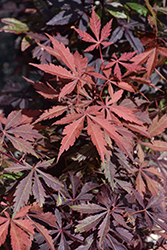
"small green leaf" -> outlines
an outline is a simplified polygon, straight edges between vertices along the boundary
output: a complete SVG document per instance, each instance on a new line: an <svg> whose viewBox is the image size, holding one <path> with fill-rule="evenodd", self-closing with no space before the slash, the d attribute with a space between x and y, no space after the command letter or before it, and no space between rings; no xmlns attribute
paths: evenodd
<svg viewBox="0 0 167 250"><path fill-rule="evenodd" d="M21 177L23 174L24 173L19 172L17 173L5 173L2 175L2 179L7 179L16 180L16 179Z"/></svg>
<svg viewBox="0 0 167 250"><path fill-rule="evenodd" d="M29 31L29 27L27 26L28 25L14 18L3 18L2 17L1 22L8 24L8 25L3 26L1 29L1 31L14 33L17 34L24 33L28 31Z"/></svg>
<svg viewBox="0 0 167 250"><path fill-rule="evenodd" d="M121 19L127 18L127 15L125 13L117 11L114 11L107 9L109 13L113 16L117 18L123 18Z"/></svg>
<svg viewBox="0 0 167 250"><path fill-rule="evenodd" d="M21 42L21 51L25 51L28 47L30 47L33 41L33 40L30 36L26 35L25 38L24 36Z"/></svg>
<svg viewBox="0 0 167 250"><path fill-rule="evenodd" d="M127 5L132 9L136 11L140 14L146 16L148 12L148 10L143 6L139 4L130 2L127 2L126 5Z"/></svg>

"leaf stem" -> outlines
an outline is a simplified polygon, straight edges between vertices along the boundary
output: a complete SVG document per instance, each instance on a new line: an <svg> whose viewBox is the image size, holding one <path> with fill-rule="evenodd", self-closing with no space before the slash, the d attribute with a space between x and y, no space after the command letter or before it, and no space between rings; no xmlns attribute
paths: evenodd
<svg viewBox="0 0 167 250"><path fill-rule="evenodd" d="M0 154L1 153L5 155L15 161L21 165L25 166L22 162L10 155L0 150Z"/></svg>

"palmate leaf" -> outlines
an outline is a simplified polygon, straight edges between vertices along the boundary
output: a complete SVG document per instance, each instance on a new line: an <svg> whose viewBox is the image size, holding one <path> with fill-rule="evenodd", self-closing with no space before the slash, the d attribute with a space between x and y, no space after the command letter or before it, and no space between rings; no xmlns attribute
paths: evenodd
<svg viewBox="0 0 167 250"><path fill-rule="evenodd" d="M104 41L110 35L111 29L112 19L105 25L101 31L101 38L100 36L101 22L99 18L98 20L98 17L95 12L93 8L92 10L92 14L90 20L90 27L92 31L96 38L95 40L91 35L90 36L87 32L77 29L78 28L74 28L75 30L79 35L82 39L83 41L93 43L95 44L90 46L86 49L85 48L85 52L88 52L93 50L99 46L101 44L104 46L108 46L112 44L112 42L108 42Z"/></svg>
<svg viewBox="0 0 167 250"><path fill-rule="evenodd" d="M132 61L136 64L140 65L147 61L146 67L147 71L146 76L147 74L147 79L149 79L152 73L158 62L158 58L159 54L166 57L167 55L167 48L159 46L160 45L155 45L155 47L152 47L139 54L134 57L133 57Z"/></svg>
<svg viewBox="0 0 167 250"><path fill-rule="evenodd" d="M71 223L66 225L64 225L64 221L62 215L58 210L59 209L55 209L55 215L50 212L44 213L43 212L41 208L39 208L39 206L35 204L35 206L30 210L31 214L29 214L33 221L37 219L39 223L39 220L46 223L53 228L47 232L54 236L53 241L54 242L56 242L56 247L59 247L56 249L61 249L65 250L67 249L71 249L69 246L71 242L70 241L66 239L66 236L71 239L75 242L78 242L83 244L82 237L77 237L77 235L71 234L70 231L72 225ZM48 246L46 244L41 245L41 249L49 249L48 247L49 245L50 246L47 241L47 235L44 234L44 231L42 234L46 241L48 245ZM39 225L37 222L35 225L36 227L36 224ZM37 228L36 228L37 230L39 229Z"/></svg>
<svg viewBox="0 0 167 250"><path fill-rule="evenodd" d="M98 204L91 203L85 204L83 203L78 205L74 205L70 206L72 209L76 211L81 213L88 214L88 216L84 219L77 222L79 223L76 227L75 231L81 233L85 231L93 230L98 229L99 242L100 246L102 246L104 242L109 231L112 227L110 221L115 221L112 223L116 223L124 228L129 229L129 226L127 225L123 216L124 212L124 209L117 208L117 206L116 195L115 198L112 196L112 192L110 188L106 185L102 187L101 192L102 193L97 196L99 203L103 205L104 206L102 206ZM101 222L100 225L99 224L98 226L99 222ZM93 214L94 215L89 215L89 214Z"/></svg>
<svg viewBox="0 0 167 250"><path fill-rule="evenodd" d="M2 142L6 139L4 138L7 137L11 142L16 149L20 151L25 153L29 153L33 155L37 156L35 152L31 143L35 142L34 141L34 137L36 139L40 139L43 137L37 132L38 131L32 128L34 127L30 124L25 124L31 120L27 117L22 115L20 111L12 111L8 116L6 120L1 119L0 124L0 129L2 133L1 143ZM4 129L1 123L1 122L4 123L5 126Z"/></svg>
<svg viewBox="0 0 167 250"><path fill-rule="evenodd" d="M45 200L45 195L46 197L45 191L41 182L38 176L39 174L41 177L47 185L55 190L61 190L64 186L57 178L52 176L52 175L46 173L39 169L40 168L46 168L51 165L54 160L54 159L46 161L40 162L39 162L33 167L26 162L24 162L24 166L18 163L11 166L5 169L5 171L10 172L29 171L28 175L20 181L18 185L14 194L15 198L14 199L14 209L15 213L25 204L27 203L29 199L29 195L33 192L35 198L38 204L39 202L40 206L42 206Z"/></svg>
<svg viewBox="0 0 167 250"><path fill-rule="evenodd" d="M33 224L30 220L25 218L25 217L28 212L30 208L30 206L25 206L27 207L21 208L11 219L7 212L4 212L4 217L1 216L0 219L0 244L1 245L4 243L8 234L9 226L10 224L10 234L12 249L15 250L25 250L28 248L26 247L31 247L31 244L30 235L34 235L34 228ZM19 236L21 235L22 237Z"/></svg>
<svg viewBox="0 0 167 250"><path fill-rule="evenodd" d="M72 205L80 203L87 201L87 202L93 198L93 194L92 193L88 193L99 186L98 184L90 182L86 182L82 187L80 191L81 182L80 178L70 172L69 171L70 184L71 190L72 188L71 192L68 190L70 189L65 186L65 191L63 195L65 198L64 204Z"/></svg>
<svg viewBox="0 0 167 250"><path fill-rule="evenodd" d="M62 124L71 123L65 127L63 131L63 135L65 135L61 143L62 144L60 148L57 161L58 161L62 153L74 144L75 140L79 137L81 130L83 130L84 123L85 117L87 120L87 132L90 136L93 143L95 145L103 163L104 163L104 159L106 152L106 147L107 143L104 137L104 132L112 139L113 139L118 147L128 155L131 157L132 145L132 139L134 135L125 128L122 128L120 121L115 117L116 121L115 119L113 123L112 115L111 119L106 119L102 111L98 111L105 108L104 104L101 106L92 106L87 108L85 112L81 109L78 108L78 113L73 113L69 114L65 117L55 123L56 124ZM113 112L127 120L124 126L130 129L145 135L145 136L150 137L149 132L148 134L147 129L140 120L137 119L130 109L124 107L120 107L120 114L119 111L119 106L109 105L107 107L111 113L113 107ZM117 129L116 125L120 126ZM115 122L118 121L118 124Z"/></svg>
<svg viewBox="0 0 167 250"><path fill-rule="evenodd" d="M166 213L162 212L162 211L163 204L165 200L164 198L164 194L161 190L158 194L159 195L152 195L150 199L148 200L147 205L145 205L141 196L136 190L133 190L134 195L137 200L142 207L144 209L137 211L139 213L144 212L145 218L147 223L150 230L151 231L154 224L153 223L157 224L161 230L165 230L165 232L167 232L167 228L166 224L167 222L167 218ZM150 212L153 210L155 212ZM149 209L151 208L152 210ZM159 212L160 210L161 212Z"/></svg>
<svg viewBox="0 0 167 250"><path fill-rule="evenodd" d="M112 55L113 59L111 59L105 68L107 69L112 67L114 66L114 74L121 82L122 77L121 70L119 64L126 68L131 72L136 72L144 69L146 68L141 67L141 66L134 63L132 58L137 52L136 50L135 52L131 52L122 54L119 59L117 57L115 53Z"/></svg>
<svg viewBox="0 0 167 250"><path fill-rule="evenodd" d="M121 40L122 36L124 35L127 40L135 52L137 50L141 53L143 50L143 45L138 37L134 36L134 27L138 27L142 26L142 23L140 22L135 21L131 19L127 21L124 19L117 19L119 25L112 33L110 40L111 41L115 43L116 42L119 40Z"/></svg>
<svg viewBox="0 0 167 250"><path fill-rule="evenodd" d="M103 162L104 162L105 145L100 145L101 142L105 143L103 133L101 129L100 128L104 129L105 131L107 128L107 133L109 133L111 137L118 140L119 136L116 132L115 127L110 124L107 120L102 119L93 116L88 113L87 114L82 112L83 113L77 114L66 115L68 116L56 122L56 124L63 124L68 122L72 122L72 123L68 125L67 125L63 131L63 134L67 135L63 138L63 139L61 143L62 145L60 149L58 156L58 160L63 151L65 150L69 150L67 149L74 144L75 140L79 137L80 133L80 132L83 128L85 118L87 115L88 122L88 126L87 131L88 129L88 134L91 134L91 137L92 141L96 147L101 157ZM98 131L98 133L94 133L94 131L92 131L92 127ZM113 132L111 134L110 130L111 131ZM73 123L72 121L74 119ZM104 124L108 123L107 124L107 125ZM78 118L77 120L75 119Z"/></svg>
<svg viewBox="0 0 167 250"><path fill-rule="evenodd" d="M36 67L45 72L59 77L65 79L69 79L70 82L63 87L59 95L59 100L60 102L61 98L68 94L69 94L74 90L76 86L78 86L78 90L82 87L87 83L88 79L84 74L86 70L87 66L87 58L82 58L84 57L77 52L73 53L75 54L70 53L69 48L66 48L63 44L58 42L57 40L52 37L48 35L53 44L53 48L51 48L47 46L41 46L43 45L40 46L58 59L62 59L61 60L71 71L68 70L61 66L56 66L52 63L39 65L31 63L31 65Z"/></svg>
<svg viewBox="0 0 167 250"><path fill-rule="evenodd" d="M157 168L150 166L149 162L146 161L145 162L143 157L138 158L141 160L143 160L138 164L138 168L134 169L136 170L131 170L137 173L136 182L136 189L143 198L146 191L146 185L147 183L147 187L153 195L156 194L158 195L161 187L162 189L162 184L161 184L156 180L153 179L153 176L155 176L158 178L166 180L165 176L160 172ZM139 151L138 155L140 153ZM145 179L145 183L144 181ZM139 146L138 147L139 149Z"/></svg>

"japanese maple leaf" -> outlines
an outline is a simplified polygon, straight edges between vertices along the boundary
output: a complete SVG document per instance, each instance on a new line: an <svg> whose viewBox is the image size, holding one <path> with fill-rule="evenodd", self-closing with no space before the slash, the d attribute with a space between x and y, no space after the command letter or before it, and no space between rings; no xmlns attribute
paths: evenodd
<svg viewBox="0 0 167 250"><path fill-rule="evenodd" d="M122 118L126 121L133 123L135 123L139 125L143 125L143 123L137 119L130 108L124 107L120 105L116 105L116 102L122 97L123 91L124 90L118 90L117 92L113 93L112 92L112 97L109 101L109 99L108 95L105 101L105 105L101 102L98 101L98 104L100 104L102 109L106 110L107 115L107 119L111 121L113 121L112 120L120 125L120 121L114 116L114 118L113 119L113 114L115 114L121 118Z"/></svg>
<svg viewBox="0 0 167 250"><path fill-rule="evenodd" d="M45 224L46 225L52 227L52 228L56 226L54 225L57 225L57 219L53 213L49 212L44 213L42 207L35 203L33 203L32 207L31 207L28 215L33 224L35 228L44 239L46 241L45 248L46 249L48 249L55 250L54 243L52 238L50 234L51 234L51 231L46 228L43 224L44 222Z"/></svg>
<svg viewBox="0 0 167 250"><path fill-rule="evenodd" d="M84 122L86 118L87 124L87 132L90 136L93 143L95 145L98 152L101 158L103 163L104 163L104 155L105 157L107 143L105 139L104 132L106 132L115 142L119 148L128 154L127 143L129 142L124 140L126 139L119 135L117 128L106 119L104 118L102 114L98 111L97 106L89 106L84 112L82 109L78 109L78 113L73 113L69 114L65 117L55 123L56 124L64 124L71 123L65 127L62 134L66 136L62 139L61 145L57 159L57 162L64 151L69 149L69 147L73 145L76 139L79 137L80 133L84 127Z"/></svg>
<svg viewBox="0 0 167 250"><path fill-rule="evenodd" d="M69 80L69 83L64 86L61 90L60 94L59 95L59 100L66 95L72 92L75 89L76 85L78 89L77 90L79 94L79 89L83 87L87 82L94 84L90 77L87 75L85 73L87 66L87 58L82 56L77 50L74 54L70 53L69 49L64 46L64 44L60 43L55 39L52 37L48 35L53 45L53 48L46 46L41 45L42 48L46 50L51 54L56 57L64 63L70 70L70 71L65 68L61 66L56 66L52 63L48 64L36 65L38 64L30 64L42 70L47 73L58 76L59 77L63 79Z"/></svg>
<svg viewBox="0 0 167 250"><path fill-rule="evenodd" d="M146 161L144 161L144 153L140 145L141 144L138 144L136 149L139 157L139 161L138 164L134 165L133 166L132 172L136 174L137 174L136 179L136 189L143 198L143 193L147 192L146 191L146 185L147 183L147 187L154 196L154 194L158 195L161 187L161 189L163 188L161 184L160 184L158 180L157 181L153 179L153 176L155 176L160 179L165 179L166 181L166 177L155 167L150 165L150 163ZM137 163L137 160L136 161Z"/></svg>
<svg viewBox="0 0 167 250"><path fill-rule="evenodd" d="M140 65L146 62L146 71L147 69L146 75L147 79L149 79L151 75L158 63L158 57L160 53L163 56L167 57L167 48L161 46L156 43L154 46L146 50L138 55L137 55L134 57L133 57L132 61L136 64Z"/></svg>
<svg viewBox="0 0 167 250"><path fill-rule="evenodd" d="M7 138L8 138L16 149L20 151L20 152L29 153L33 155L37 156L35 152L31 143L35 142L34 138L40 139L43 137L36 131L38 130L33 129L33 125L29 124L32 120L32 119L24 115L22 115L20 111L13 111L8 115L7 119L5 118L1 118L0 116L0 123L1 139L1 143L3 143L6 137ZM3 124L5 125L3 127L2 123Z"/></svg>
<svg viewBox="0 0 167 250"><path fill-rule="evenodd" d="M167 115L163 115L158 121L158 116L157 116L153 119L152 123L149 127L148 130L151 136L156 136L162 133L167 127Z"/></svg>
<svg viewBox="0 0 167 250"><path fill-rule="evenodd" d="M126 53L126 52L120 56L119 60L114 52L112 56L113 57L110 61L105 68L115 67L114 68L114 74L121 82L122 75L121 70L119 65L121 65L126 68L131 72L136 72L140 70L145 69L139 65L136 65L138 64L134 63L134 60L132 63L132 58L137 51L133 52Z"/></svg>
<svg viewBox="0 0 167 250"><path fill-rule="evenodd" d="M25 77L22 77L31 84L32 84L32 85L36 90L39 94L40 94L45 98L53 99L58 97L58 94L56 90L55 90L48 82L46 86L44 83L43 83L39 81L37 82L38 81L33 81Z"/></svg>
<svg viewBox="0 0 167 250"><path fill-rule="evenodd" d="M116 196L114 198L112 194L111 195L112 191L108 187L106 184L106 187L102 187L101 192L102 193L97 196L98 200L99 201L95 204L96 203L90 203L86 204L84 203L77 205L75 205L69 206L74 210L88 215L85 219L81 220L77 226L76 227L75 231L80 233L85 231L94 230L98 227L98 230L99 244L101 248L102 244L106 237L107 233L111 230L111 226L110 221L114 221L119 224L125 228L129 229L123 217L124 209L119 208L119 207L118 203L116 206L117 201ZM99 222L101 222L99 226L98 226ZM92 215L88 216L90 215L88 214L94 214Z"/></svg>
<svg viewBox="0 0 167 250"><path fill-rule="evenodd" d="M148 201L146 206L140 194L135 190L133 190L134 195L138 202L141 206L144 209L136 211L135 211L130 214L133 215L143 212L145 217L146 223L147 223L150 230L150 232L152 232L153 222L157 225L158 225L160 229L165 231L166 233L167 231L167 219L166 214L162 212L162 207L161 207L164 202L164 196L162 192L159 192L158 195L153 194L149 200ZM152 210L153 212L150 211L150 207Z"/></svg>
<svg viewBox="0 0 167 250"><path fill-rule="evenodd" d="M55 189L53 190L58 190L62 189L64 185L55 177L54 177L49 174L44 172L45 171L40 170L40 168L46 168L51 165L54 159L46 161L40 162L39 162L34 166L32 166L26 162L24 162L24 166L18 163L11 166L5 169L5 171L10 172L14 172L29 171L28 175L27 175L20 181L14 194L15 198L14 199L14 210L17 211L19 210L21 206L22 206L28 202L29 196L32 191L37 203L41 206L42 206L46 197L45 190L40 180L39 175L49 187Z"/></svg>
<svg viewBox="0 0 167 250"><path fill-rule="evenodd" d="M129 70L122 75L121 74L121 79L118 79L118 76L112 74L112 69L108 67L107 68L108 64L107 66L103 67L103 71L104 75L101 74L96 72L88 72L86 73L96 78L102 79L102 80L106 81L105 84L106 85L107 83L109 87L113 84L122 89L131 92L138 92L146 99L147 99L142 92L139 91L139 88L140 84L145 84L152 87L157 88L157 87L148 80L147 81L144 77L140 77L131 75L132 72L130 71ZM133 61L132 64L129 64L131 68L133 65ZM135 86L136 82L139 85ZM118 67L119 68L119 64ZM119 70L121 69L117 69ZM104 89L104 86L103 87Z"/></svg>
<svg viewBox="0 0 167 250"><path fill-rule="evenodd" d="M90 46L85 50L84 51L86 52L94 50L95 48L98 49L101 43L104 46L108 46L112 44L112 42L108 42L104 41L110 34L111 30L112 19L102 28L101 32L101 36L100 37L101 21L96 14L93 8L92 10L92 14L90 20L90 27L92 31L95 36L96 39L95 39L90 35L86 32L78 29L76 28L74 28L75 30L79 35L82 39L83 41L93 43L95 44Z"/></svg>
<svg viewBox="0 0 167 250"><path fill-rule="evenodd" d="M127 24L127 21L124 19L120 19L122 18L118 19L117 20L119 26L118 26L112 33L110 40L111 41L115 43L119 40L121 42L123 35L124 35L127 40L134 51L137 50L141 53L142 52L144 48L142 43L138 37L134 35L135 27L143 26L143 23L135 21L130 18L130 21L129 19ZM121 46L121 43L120 44Z"/></svg>
<svg viewBox="0 0 167 250"><path fill-rule="evenodd" d="M158 121L158 116L156 116L153 120L152 124L149 126L148 130L151 136L157 136L163 132L164 132L165 128L167 128L167 116L165 115L163 115ZM140 141L141 144L147 147L148 147L153 150L161 152L167 151L167 142L160 140L159 140L154 139L149 142L146 142Z"/></svg>
<svg viewBox="0 0 167 250"><path fill-rule="evenodd" d="M34 226L31 220L27 219L26 216L31 206L26 206L22 208L11 218L10 219L10 215L5 211L3 213L4 216L0 216L0 246L4 243L8 234L8 230L10 232L11 244L13 250L25 250L28 248L26 247L31 247L31 243L30 236L34 235ZM9 228L10 226L10 230Z"/></svg>
<svg viewBox="0 0 167 250"><path fill-rule="evenodd" d="M30 211L29 215L30 217L33 221L34 225L37 230L44 238L46 242L47 243L45 243L41 245L41 249L49 250L50 249L54 250L54 244L60 246L56 249L68 250L66 249L71 249L69 246L71 242L65 238L67 237L68 239L70 238L74 241L76 241L82 243L83 243L80 236L80 238L75 235L70 233L70 228L71 230L72 223L70 223L66 225L64 225L64 223L62 215L58 210L59 209L55 209L55 215L50 212L44 213L41 208L37 205L35 204ZM40 224L39 225L39 221L46 223L52 228L51 230L47 230L45 227ZM50 235L53 235L53 239L52 239Z"/></svg>
<svg viewBox="0 0 167 250"><path fill-rule="evenodd" d="M66 204L70 205L79 203L84 201L88 201L92 199L93 198L93 194L89 193L87 193L98 186L98 184L90 182L85 183L82 187L79 193L79 189L81 185L81 181L79 177L75 176L70 172L69 171L70 185L72 190L69 193L69 189L65 186L63 196L65 201L63 201L63 205Z"/></svg>

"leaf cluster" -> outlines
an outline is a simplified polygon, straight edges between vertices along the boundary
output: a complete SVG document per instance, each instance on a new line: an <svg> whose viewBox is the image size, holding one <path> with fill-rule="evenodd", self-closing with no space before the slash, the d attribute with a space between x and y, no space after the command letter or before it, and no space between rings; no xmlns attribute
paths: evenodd
<svg viewBox="0 0 167 250"><path fill-rule="evenodd" d="M166 36L167 25L161 21L167 10L161 2L144 0L142 5L137 2L113 1L66 1L39 0L35 1L22 1L9 7L11 3L7 1L2 7L2 12L15 12L14 17L2 18L3 26L0 31L13 33L20 37L20 53L22 58L26 53L25 63L29 73L24 77L25 87L18 83L8 82L1 90L2 108L6 105L4 100L8 100L7 105L11 104L12 112L6 112L3 108L0 117L0 243L1 249L23 250L28 249L85 250L106 249L119 250L166 249L167 241L167 216L166 197L167 175L167 139L166 135L167 117L166 59L167 55ZM155 234L158 240L149 240Z"/></svg>

